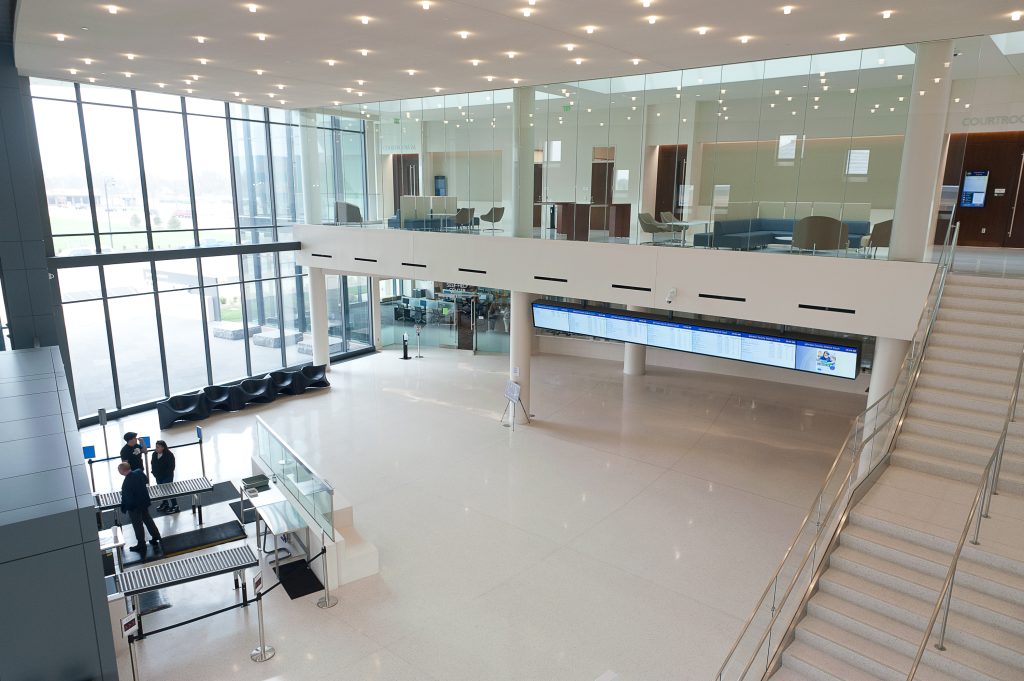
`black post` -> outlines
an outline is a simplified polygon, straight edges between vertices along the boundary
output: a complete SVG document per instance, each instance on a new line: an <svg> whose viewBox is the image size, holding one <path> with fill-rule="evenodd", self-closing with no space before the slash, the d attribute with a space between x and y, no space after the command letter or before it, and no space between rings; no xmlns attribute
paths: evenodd
<svg viewBox="0 0 1024 681"><path fill-rule="evenodd" d="M403 356L400 358L403 360L410 360L411 358L409 355L409 350L408 333L403 334Z"/></svg>

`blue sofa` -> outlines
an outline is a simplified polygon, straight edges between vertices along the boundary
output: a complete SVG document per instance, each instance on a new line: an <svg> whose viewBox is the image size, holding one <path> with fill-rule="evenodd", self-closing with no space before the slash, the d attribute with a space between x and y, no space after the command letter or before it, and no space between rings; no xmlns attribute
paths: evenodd
<svg viewBox="0 0 1024 681"><path fill-rule="evenodd" d="M791 218L753 218L748 219L716 220L712 231L707 233L696 233L693 237L693 244L697 247L709 247L739 250L751 250L765 247L770 244L786 244L790 242L780 240L776 237L792 237L794 224L798 221ZM848 228L849 248L859 248L862 239L870 233L871 225L869 221L863 220L844 221Z"/></svg>
<svg viewBox="0 0 1024 681"><path fill-rule="evenodd" d="M404 230L423 231L440 231L455 230L454 218L450 217L430 217L422 219L407 219L404 224ZM399 213L394 216L387 219L387 224L388 228L395 229L402 229L403 227ZM473 217L471 229L475 228L479 228L480 220L478 217Z"/></svg>

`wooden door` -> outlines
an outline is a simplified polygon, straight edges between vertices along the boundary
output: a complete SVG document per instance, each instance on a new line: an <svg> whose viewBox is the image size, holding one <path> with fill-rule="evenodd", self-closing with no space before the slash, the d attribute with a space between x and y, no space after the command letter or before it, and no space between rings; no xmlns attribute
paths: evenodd
<svg viewBox="0 0 1024 681"><path fill-rule="evenodd" d="M681 184L685 183L687 156L687 145L659 145L656 185L655 210L654 218L659 221L662 212L671 212L677 217L682 217L679 198Z"/></svg>
<svg viewBox="0 0 1024 681"><path fill-rule="evenodd" d="M419 154L394 154L393 159L393 182L396 207L401 196L416 196L420 195L419 186Z"/></svg>

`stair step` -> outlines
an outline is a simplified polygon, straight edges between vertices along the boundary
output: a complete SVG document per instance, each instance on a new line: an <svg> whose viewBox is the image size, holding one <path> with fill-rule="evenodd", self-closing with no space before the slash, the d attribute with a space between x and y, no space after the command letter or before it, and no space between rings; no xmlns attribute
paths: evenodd
<svg viewBox="0 0 1024 681"><path fill-rule="evenodd" d="M824 574L826 578L833 566L882 587L905 594L928 604L934 605L943 582L942 578L933 577L890 563L884 559L867 554L852 548L840 545L831 555L830 569ZM1024 636L1024 611L1018 606L980 592L960 584L955 584L951 610L1017 636Z"/></svg>
<svg viewBox="0 0 1024 681"><path fill-rule="evenodd" d="M905 431L901 434L896 448L930 456L982 467L986 465L993 452L993 448L961 443L939 437L929 436ZM1024 475L1024 456L1004 448L1002 471L1009 473Z"/></svg>
<svg viewBox="0 0 1024 681"><path fill-rule="evenodd" d="M936 319L943 321L950 321L975 324L986 326L998 326L1016 329L1021 327L1021 319L1016 313L1008 312L997 312L968 309L952 306L947 306L943 299Z"/></svg>
<svg viewBox="0 0 1024 681"><path fill-rule="evenodd" d="M929 373L937 373L946 376L953 376L994 383L1005 387L1004 391L1008 393L1015 378L1015 374L1004 366L992 367L984 367L970 364L953 359L939 359L926 356L922 370L922 375Z"/></svg>
<svg viewBox="0 0 1024 681"><path fill-rule="evenodd" d="M969 394L938 388L927 387L919 385L912 398L914 402L930 404L943 406L958 410L970 410L1001 417L1001 421L1005 419L1009 406L1009 395L1005 398L1000 398Z"/></svg>
<svg viewBox="0 0 1024 681"><path fill-rule="evenodd" d="M965 372L969 376L961 376L943 373L943 365L936 363L930 363L926 362L918 381L918 387L949 390L967 394L988 397L1004 394L1009 398L1011 390L1010 381L990 381L976 375L972 372Z"/></svg>
<svg viewBox="0 0 1024 681"><path fill-rule="evenodd" d="M877 681L878 677L846 663L803 641L796 639L785 650L783 656L783 664L784 668L794 669L807 678L816 681Z"/></svg>
<svg viewBox="0 0 1024 681"><path fill-rule="evenodd" d="M808 615L911 658L916 655L929 617L922 617L919 626L904 623L832 594L819 592L809 601ZM930 667L957 678L985 678L1003 681L1019 681L1018 670L1024 661L1024 655L1018 654L1014 656L1012 650L1003 653L1014 657L1013 661L1008 663L954 642L949 636L949 631L947 626L946 651L940 652L930 645L926 650L922 661Z"/></svg>
<svg viewBox="0 0 1024 681"><path fill-rule="evenodd" d="M1017 340L1008 340L988 337L988 338L973 334L954 334L941 332L936 330L932 334L929 342L931 346L950 347L977 351L994 352L1019 356L1024 347L1024 343Z"/></svg>
<svg viewBox="0 0 1024 681"><path fill-rule="evenodd" d="M941 304L941 308L952 309L965 309L980 312L992 312L1003 314L1024 315L1024 300L996 300L985 298L970 298L944 295Z"/></svg>
<svg viewBox="0 0 1024 681"><path fill-rule="evenodd" d="M998 432L983 430L958 422L953 423L933 420L928 418L911 415L905 419L901 434L909 433L946 440L953 442L977 446L991 451L997 443L1001 426Z"/></svg>
<svg viewBox="0 0 1024 681"><path fill-rule="evenodd" d="M784 666L775 671L770 678L771 681L812 681L809 677L803 675L790 668Z"/></svg>
<svg viewBox="0 0 1024 681"><path fill-rule="evenodd" d="M909 415L943 423L950 423L955 424L968 423L975 429L997 434L1001 433L1005 420L1005 411L1001 414L986 413L975 410L925 403L912 397L908 411Z"/></svg>
<svg viewBox="0 0 1024 681"><path fill-rule="evenodd" d="M976 300L980 299L991 300L999 300L1013 302L1024 301L1024 289L981 285L971 282L948 282L944 291L944 299L950 298Z"/></svg>
<svg viewBox="0 0 1024 681"><path fill-rule="evenodd" d="M899 448L891 453L890 462L895 465L951 479L975 484L979 483L984 465L967 463ZM1004 459L1004 466L1000 473L998 492L1024 497L1024 475L1014 472L1015 464L1007 466Z"/></svg>
<svg viewBox="0 0 1024 681"><path fill-rule="evenodd" d="M1024 341L1024 325L1016 327L1006 326L991 326L966 322L947 320L941 318L941 311L933 329L933 334L953 335L973 337L982 337L1021 342Z"/></svg>
<svg viewBox="0 0 1024 681"><path fill-rule="evenodd" d="M1018 353L987 352L931 345L926 350L926 358L950 361L976 366L998 368L1007 373L1007 380L1008 384L1012 381L1015 375L1019 357Z"/></svg>
<svg viewBox="0 0 1024 681"><path fill-rule="evenodd" d="M913 656L901 653L825 621L812 616L806 616L801 622L796 631L796 638L828 653L843 662L857 669L874 675L873 678L891 681L904 681L912 664ZM921 681L959 681L955 677L923 665L918 670L916 678Z"/></svg>
<svg viewBox="0 0 1024 681"><path fill-rule="evenodd" d="M1014 277L1005 277L987 276L955 272L951 272L947 278L947 286L967 286L980 287L992 289L1000 288L1015 289L1024 291L1024 278Z"/></svg>

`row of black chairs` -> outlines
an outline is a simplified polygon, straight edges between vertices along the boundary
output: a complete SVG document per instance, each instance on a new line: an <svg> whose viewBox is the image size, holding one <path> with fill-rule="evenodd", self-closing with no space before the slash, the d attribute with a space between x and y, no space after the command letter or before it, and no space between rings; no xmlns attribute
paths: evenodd
<svg viewBox="0 0 1024 681"><path fill-rule="evenodd" d="M252 403L266 403L274 401L279 394L298 395L310 388L329 387L325 365L303 367L299 369L274 371L260 378L249 378L233 384L206 387L196 392L172 396L156 404L161 430L178 421L185 420L192 421L206 419L214 410L237 411Z"/></svg>

